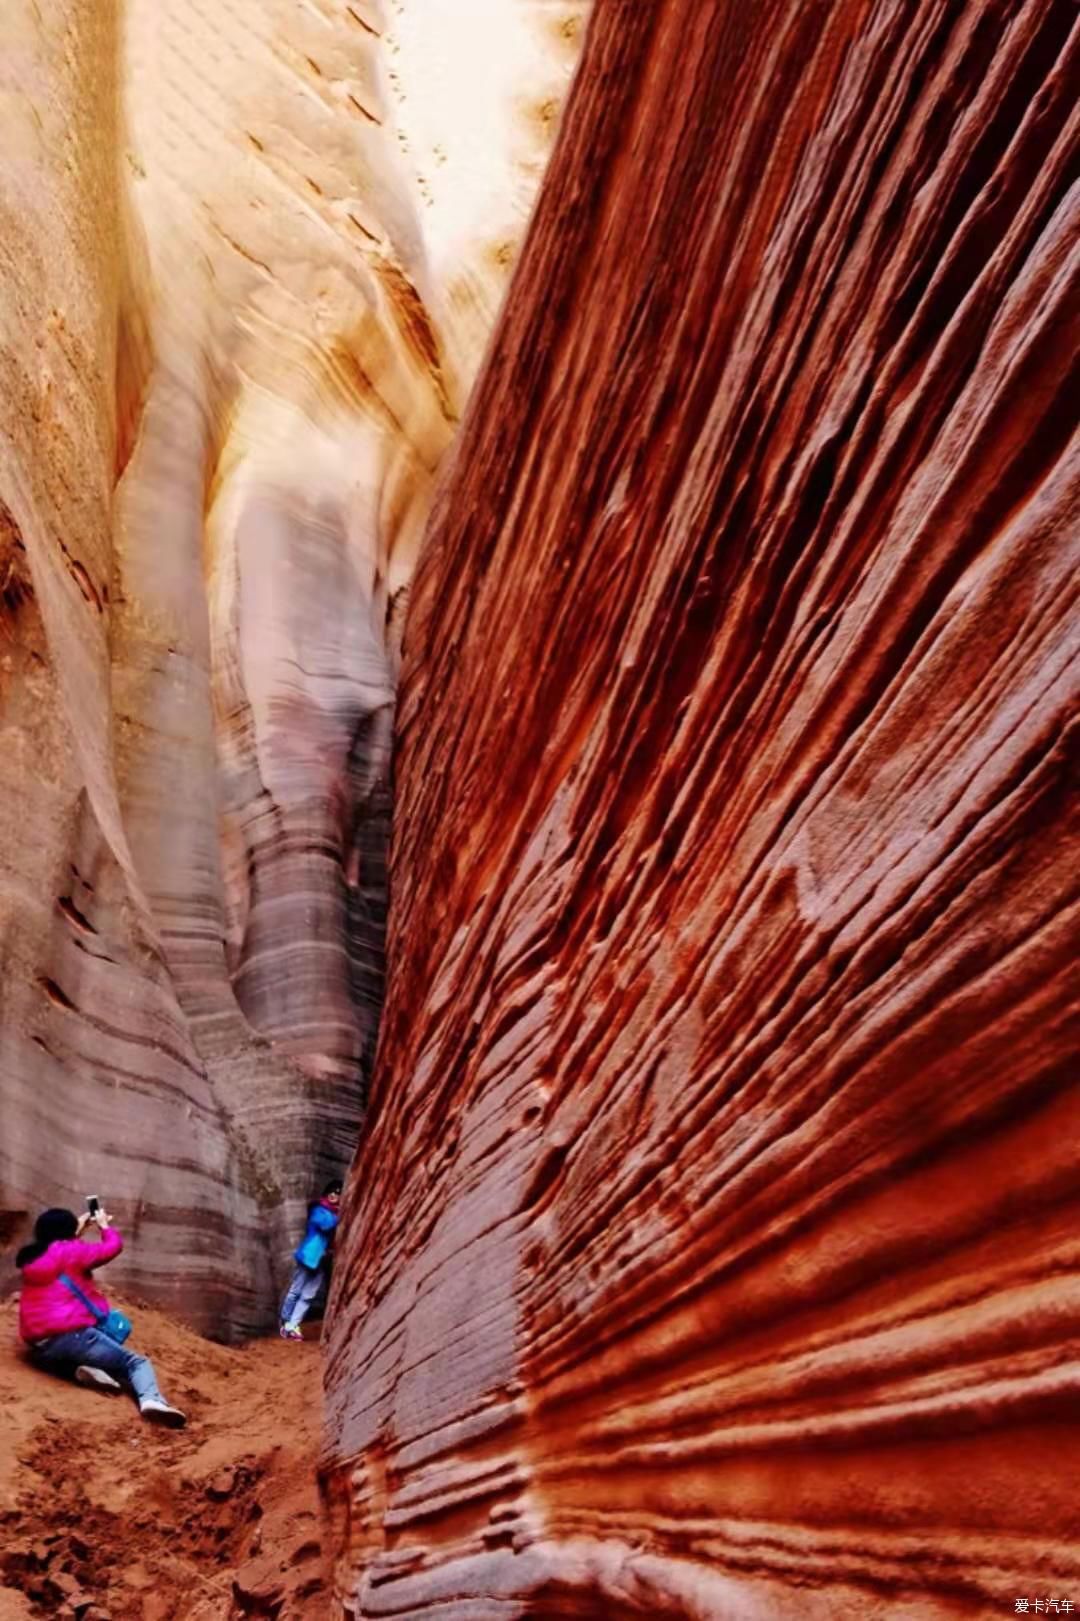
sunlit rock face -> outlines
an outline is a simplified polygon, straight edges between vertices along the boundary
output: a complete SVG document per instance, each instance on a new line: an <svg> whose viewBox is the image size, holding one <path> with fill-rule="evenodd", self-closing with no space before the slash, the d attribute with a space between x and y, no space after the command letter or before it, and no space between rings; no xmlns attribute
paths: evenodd
<svg viewBox="0 0 1080 1621"><path fill-rule="evenodd" d="M349 1190L332 1317L325 1489L337 1554L335 1616L725 1618L729 1621L990 1616L1080 1588L1077 1494L1066 1470L1077 1399L1076 803L1068 776L1078 682L1075 385L1075 8L1054 3L623 4L599 0L537 217L445 486L409 608L400 722L387 999L369 1133Z"/></svg>
<svg viewBox="0 0 1080 1621"><path fill-rule="evenodd" d="M452 438L519 243L573 64L585 9L579 0L318 0L55 0L7 0L0 23L4 142L0 160L0 780L0 1208L17 1229L19 1211L100 1191L139 1240L124 1261L131 1282L223 1333L263 1323L311 1180L344 1163L355 1141L381 992L391 715L405 599L439 464Z"/></svg>

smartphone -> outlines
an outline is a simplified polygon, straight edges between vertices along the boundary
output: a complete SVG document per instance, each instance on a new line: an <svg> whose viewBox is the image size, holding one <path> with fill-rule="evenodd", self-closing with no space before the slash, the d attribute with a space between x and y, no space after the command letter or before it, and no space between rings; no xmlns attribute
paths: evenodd
<svg viewBox="0 0 1080 1621"><path fill-rule="evenodd" d="M98 1196L94 1195L89 1195L86 1200L87 1210L91 1217L97 1217L100 1210L100 1201Z"/></svg>

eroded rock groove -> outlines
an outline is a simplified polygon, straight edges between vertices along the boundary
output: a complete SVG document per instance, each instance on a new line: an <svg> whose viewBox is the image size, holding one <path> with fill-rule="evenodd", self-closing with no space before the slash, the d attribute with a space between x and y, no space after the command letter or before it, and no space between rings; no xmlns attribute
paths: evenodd
<svg viewBox="0 0 1080 1621"><path fill-rule="evenodd" d="M369 1133L350 1190L332 1333L326 1478L341 1616L656 1617L988 1616L1077 1587L1078 1526L1072 1491L1031 1463L1070 1436L1077 1386L1076 1085L1078 555L1076 9L1050 0L746 6L599 1L553 163L411 592L399 719L388 988Z"/></svg>

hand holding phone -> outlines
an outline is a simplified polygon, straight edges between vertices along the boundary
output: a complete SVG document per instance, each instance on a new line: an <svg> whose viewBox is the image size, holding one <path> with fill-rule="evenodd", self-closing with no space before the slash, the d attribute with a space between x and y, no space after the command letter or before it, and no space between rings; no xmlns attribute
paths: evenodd
<svg viewBox="0 0 1080 1621"><path fill-rule="evenodd" d="M88 1195L86 1201L87 1209L79 1218L77 1231L81 1235L87 1226L96 1225L101 1231L109 1226L109 1218L106 1212L102 1209L99 1196L95 1195Z"/></svg>

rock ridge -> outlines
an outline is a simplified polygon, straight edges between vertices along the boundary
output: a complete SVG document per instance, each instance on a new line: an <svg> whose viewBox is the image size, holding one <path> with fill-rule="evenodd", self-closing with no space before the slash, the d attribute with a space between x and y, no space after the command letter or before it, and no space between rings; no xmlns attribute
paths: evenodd
<svg viewBox="0 0 1080 1621"><path fill-rule="evenodd" d="M339 1616L684 1617L987 1616L1074 1592L1080 1528L1069 1484L1035 1460L1072 1454L1077 1383L1076 1092L1077 333L1076 18L1056 1L739 6L598 2L556 150L495 339L467 412L410 599L398 724L388 984L369 1127L349 1189L333 1306L324 1474Z"/></svg>
<svg viewBox="0 0 1080 1621"><path fill-rule="evenodd" d="M516 252L576 53L582 0L294 4L294 0L10 0L0 21L4 136L0 170L0 1043L0 1214L17 1237L34 1207L101 1192L134 1242L118 1266L129 1287L227 1337L267 1326L311 1186L349 1161L363 1109L382 987L391 727L404 603L438 468L450 443Z"/></svg>

